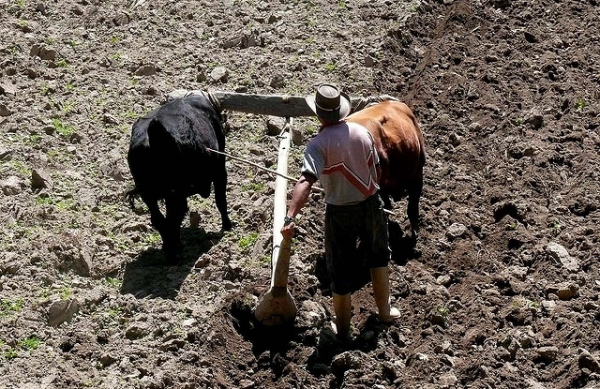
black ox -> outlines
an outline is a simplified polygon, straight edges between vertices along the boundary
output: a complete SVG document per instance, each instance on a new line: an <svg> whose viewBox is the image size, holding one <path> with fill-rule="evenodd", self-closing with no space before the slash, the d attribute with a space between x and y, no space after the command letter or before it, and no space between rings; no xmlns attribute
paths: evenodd
<svg viewBox="0 0 600 389"><path fill-rule="evenodd" d="M212 183L214 187L216 205L221 215L223 230L231 230L232 224L228 216L226 194L227 176L224 156L208 152L207 148L224 152L225 138L222 125L223 118L206 97L201 95L193 95L175 99L150 112L147 116L139 119L133 124L128 155L128 163L136 187L127 193L131 207L135 209L134 196L138 194L150 210L152 226L161 234L164 254L168 261L174 262L181 247L180 231L182 222L187 212L187 197L196 194L206 198L210 195ZM159 200L164 200L166 212L164 216L159 208Z"/></svg>

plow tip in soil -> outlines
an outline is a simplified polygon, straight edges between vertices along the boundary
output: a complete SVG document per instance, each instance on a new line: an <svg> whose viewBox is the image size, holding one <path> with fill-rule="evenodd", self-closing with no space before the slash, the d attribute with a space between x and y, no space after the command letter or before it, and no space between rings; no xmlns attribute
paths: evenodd
<svg viewBox="0 0 600 389"><path fill-rule="evenodd" d="M294 320L297 313L297 309L294 301L289 291L286 287L272 287L263 297L255 310L255 317L260 324L267 326L279 326L288 324Z"/></svg>

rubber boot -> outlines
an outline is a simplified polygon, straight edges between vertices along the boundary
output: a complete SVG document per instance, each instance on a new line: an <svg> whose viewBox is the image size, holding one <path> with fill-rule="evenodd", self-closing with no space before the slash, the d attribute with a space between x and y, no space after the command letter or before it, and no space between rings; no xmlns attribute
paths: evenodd
<svg viewBox="0 0 600 389"><path fill-rule="evenodd" d="M391 299L390 297L389 274L388 267L379 267L377 268L372 268L370 272L371 272L373 291L376 305L378 309L379 317L381 321L388 323L401 316L398 308L391 307L390 303Z"/></svg>
<svg viewBox="0 0 600 389"><path fill-rule="evenodd" d="M351 294L339 295L333 292L333 305L334 311L336 316L334 321L335 327L335 331L338 337L339 338L345 340L349 338L350 332L351 310Z"/></svg>

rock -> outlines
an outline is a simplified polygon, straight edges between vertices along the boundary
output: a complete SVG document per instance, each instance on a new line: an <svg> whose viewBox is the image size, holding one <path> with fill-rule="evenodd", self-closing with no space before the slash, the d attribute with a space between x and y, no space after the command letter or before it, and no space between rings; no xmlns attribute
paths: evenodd
<svg viewBox="0 0 600 389"><path fill-rule="evenodd" d="M150 332L148 325L144 323L134 323L128 327L125 331L125 337L128 339L133 340L142 338L148 335Z"/></svg>
<svg viewBox="0 0 600 389"><path fill-rule="evenodd" d="M239 385L240 389L251 389L255 388L255 382L251 380L245 379L241 379Z"/></svg>
<svg viewBox="0 0 600 389"><path fill-rule="evenodd" d="M326 321L327 313L324 307L320 304L314 301L310 300L304 300L301 305L297 319L297 325L300 327L321 327Z"/></svg>
<svg viewBox="0 0 600 389"><path fill-rule="evenodd" d="M362 366L362 362L367 359L365 354L359 351L347 351L342 353L335 356L332 361L332 370L338 375L348 370L353 369L360 369Z"/></svg>
<svg viewBox="0 0 600 389"><path fill-rule="evenodd" d="M220 66L216 66L210 74L211 79L216 82L223 82L223 83L227 82L229 71L227 68Z"/></svg>
<svg viewBox="0 0 600 389"><path fill-rule="evenodd" d="M16 88L12 85L7 83L1 83L0 86L0 95L11 95L16 96L17 92Z"/></svg>
<svg viewBox="0 0 600 389"><path fill-rule="evenodd" d="M364 58L364 66L368 68L372 68L375 66L376 62L375 58L369 55L366 55Z"/></svg>
<svg viewBox="0 0 600 389"><path fill-rule="evenodd" d="M539 129L543 124L543 117L539 112L533 111L532 110L527 116L524 121L525 123L530 124L536 129Z"/></svg>
<svg viewBox="0 0 600 389"><path fill-rule="evenodd" d="M558 290L556 294L561 300L568 300L578 295L579 287L578 285L574 283L568 282L569 283L564 283L560 285Z"/></svg>
<svg viewBox="0 0 600 389"><path fill-rule="evenodd" d="M0 117L3 117L10 116L12 113L6 105L2 103L0 103Z"/></svg>
<svg viewBox="0 0 600 389"><path fill-rule="evenodd" d="M556 302L551 300L545 300L541 302L541 303L544 310L549 312L555 309L556 305Z"/></svg>
<svg viewBox="0 0 600 389"><path fill-rule="evenodd" d="M78 274L85 277L89 277L91 275L92 263L91 255L88 251L84 249L79 249L79 255L74 255L72 258L73 267Z"/></svg>
<svg viewBox="0 0 600 389"><path fill-rule="evenodd" d="M450 240L454 240L465 236L468 234L468 230L466 226L462 224L458 223L453 223L448 229L446 232L446 237Z"/></svg>
<svg viewBox="0 0 600 389"><path fill-rule="evenodd" d="M114 363L118 360L118 358L110 354L102 354L98 361L99 361L102 367L106 367L111 365Z"/></svg>
<svg viewBox="0 0 600 389"><path fill-rule="evenodd" d="M133 73L137 76L150 76L156 74L158 70L156 66L151 64L149 65L143 65L136 69L137 70Z"/></svg>
<svg viewBox="0 0 600 389"><path fill-rule="evenodd" d="M272 136L276 136L280 134L285 126L286 122L285 118L281 117L273 116L268 116L267 119L266 123L267 131L267 135Z"/></svg>
<svg viewBox="0 0 600 389"><path fill-rule="evenodd" d="M596 373L600 373L600 363L598 359L592 355L585 349L580 349L580 354L578 358L578 364L581 369L587 368L592 372Z"/></svg>
<svg viewBox="0 0 600 389"><path fill-rule="evenodd" d="M454 374L450 373L445 373L440 376L437 383L438 384L440 388L445 388L454 387L454 386L458 381L458 379Z"/></svg>
<svg viewBox="0 0 600 389"><path fill-rule="evenodd" d="M436 281L437 283L446 287L447 287L451 284L452 280L452 278L451 276L446 274L447 275L442 275L437 278Z"/></svg>
<svg viewBox="0 0 600 389"><path fill-rule="evenodd" d="M562 266L568 270L573 271L578 271L580 268L579 264L576 258L573 258L563 246L555 242L551 242L546 245L545 250L556 263L562 264Z"/></svg>
<svg viewBox="0 0 600 389"><path fill-rule="evenodd" d="M55 61L58 57L58 53L56 50L49 48L42 44L34 44L31 49L30 52L30 56L36 56L42 59L43 60L51 61Z"/></svg>
<svg viewBox="0 0 600 389"><path fill-rule="evenodd" d="M270 81L269 86L275 89L280 89L284 87L286 83L285 80L286 82L285 78L279 75L276 75L272 77Z"/></svg>
<svg viewBox="0 0 600 389"><path fill-rule="evenodd" d="M31 185L33 190L47 189L51 189L53 187L51 178L49 174L41 170L33 169L32 172Z"/></svg>
<svg viewBox="0 0 600 389"><path fill-rule="evenodd" d="M48 316L48 325L55 327L63 323L71 320L73 316L79 309L79 303L74 299L70 299L66 300L62 300L56 301L52 303L49 309Z"/></svg>
<svg viewBox="0 0 600 389"><path fill-rule="evenodd" d="M549 346L545 347L540 347L540 348L536 350L537 354L537 358L544 362L549 363L554 362L557 358L559 354L559 351L557 347L553 346Z"/></svg>
<svg viewBox="0 0 600 389"><path fill-rule="evenodd" d="M25 182L20 178L16 176L10 176L4 180L0 181L0 190L3 194L8 196L20 194L26 187Z"/></svg>

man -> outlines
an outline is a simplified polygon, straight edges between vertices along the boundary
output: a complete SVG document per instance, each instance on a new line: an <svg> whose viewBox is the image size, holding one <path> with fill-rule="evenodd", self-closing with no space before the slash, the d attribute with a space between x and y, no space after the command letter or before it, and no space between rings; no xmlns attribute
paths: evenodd
<svg viewBox="0 0 600 389"><path fill-rule="evenodd" d="M375 150L371 134L363 126L342 120L350 113L350 99L334 85L323 84L318 87L315 95L306 96L306 102L317 116L321 124L318 135L307 145L301 176L294 188L290 205L281 232L285 239L291 239L295 228L294 219L308 199L312 186L318 178L325 192L326 211L325 220L325 243L327 271L332 280L333 304L335 315L333 323L334 330L341 339L348 339L350 332L351 310L351 280L354 273L365 267L370 269L374 295L380 320L387 323L400 316L398 309L390 306L389 272L387 267L391 254L388 238L387 219L383 209L383 202L378 193L379 158ZM358 241L366 253L363 257L357 247Z"/></svg>

